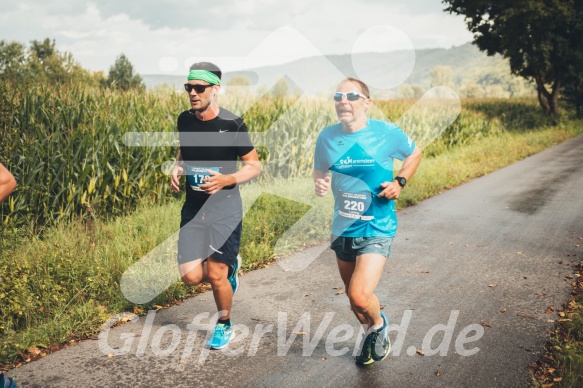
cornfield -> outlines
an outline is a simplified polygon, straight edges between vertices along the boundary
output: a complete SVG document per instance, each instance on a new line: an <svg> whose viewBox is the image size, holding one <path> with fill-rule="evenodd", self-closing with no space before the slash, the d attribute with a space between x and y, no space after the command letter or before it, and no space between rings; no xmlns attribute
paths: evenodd
<svg viewBox="0 0 583 388"><path fill-rule="evenodd" d="M170 159L171 148L145 148L125 147L121 141L123 134L129 131L172 131L182 102L176 95L160 99L151 94L124 93L118 94L103 90L85 90L76 86L65 90L52 90L41 85L28 90L10 101L7 93L2 93L2 126L0 156L16 178L19 185L17 190L2 207L2 223L5 227L29 224L42 225L55 220L95 215L118 215L131 209L140 198L149 198L153 201L162 201L169 190L169 184L160 167L163 162Z"/></svg>
<svg viewBox="0 0 583 388"><path fill-rule="evenodd" d="M93 217L107 217L128 213L141 199L159 203L170 197L169 179L161 166L174 159L177 143L156 147L130 147L123 144L124 134L131 132L172 132L176 130L176 120L179 113L189 108L186 96L178 93L166 94L128 92L124 93L74 86L58 89L36 84L23 91L14 90L8 85L0 85L0 161L12 171L19 184L17 191L0 207L2 227L43 226L57 220ZM244 117L264 164L263 178L308 176L311 172L315 142L319 130L337 121L332 101L305 97L287 98L262 97L258 100L238 95L223 95L220 100L221 105ZM427 134L423 132L432 113L425 111L401 117L414 102L408 101L378 101L371 115L396 121L433 155L457 144L462 144L473 137L495 132L500 126L499 122L471 109L463 109L459 117L446 130Z"/></svg>

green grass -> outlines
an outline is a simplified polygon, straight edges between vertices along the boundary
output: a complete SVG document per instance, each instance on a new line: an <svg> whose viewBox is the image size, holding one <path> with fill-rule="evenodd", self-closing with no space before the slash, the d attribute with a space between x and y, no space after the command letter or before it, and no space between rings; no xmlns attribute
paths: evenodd
<svg viewBox="0 0 583 388"><path fill-rule="evenodd" d="M119 289L119 279L128 267L175 233L178 229L181 199L175 199L163 205L141 204L134 213L111 221L89 220L59 224L49 229L41 236L31 239L15 236L3 243L0 259L0 272L3 278L0 284L0 302L3 306L0 318L0 364L8 365L26 357L29 347L49 348L73 338L84 338L97 332L108 316L121 311L132 311L135 306L124 298ZM265 181L244 186L242 192L246 212L241 254L244 258L244 269L249 270L266 265L278 255L291 252L324 240L328 237L333 198L318 198L314 195L310 177ZM493 136L480 138L463 146L452 147L448 152L424 159L419 169L398 202L400 208L412 205L428 197L526 157L583 132L582 122L573 122L561 127L552 127L526 132L506 132ZM141 308L149 308L183 298L197 290L177 282L154 300ZM290 230L291 226L311 209L310 216ZM174 255L173 247L168 253Z"/></svg>
<svg viewBox="0 0 583 388"><path fill-rule="evenodd" d="M546 354L537 361L536 366L532 371L532 387L541 388L561 387L568 388L577 388L583 386L583 283L580 278L583 274L583 260L577 268L578 278L574 285L574 291L571 300L564 304L565 309L559 317L558 324L548 343Z"/></svg>
<svg viewBox="0 0 583 388"><path fill-rule="evenodd" d="M561 382L563 387L581 387L583 384L583 294L580 293L577 299L572 306L573 312L570 317L573 321L566 321L565 328L566 336L560 341L558 341L556 352L557 367L559 368L559 374L563 377Z"/></svg>

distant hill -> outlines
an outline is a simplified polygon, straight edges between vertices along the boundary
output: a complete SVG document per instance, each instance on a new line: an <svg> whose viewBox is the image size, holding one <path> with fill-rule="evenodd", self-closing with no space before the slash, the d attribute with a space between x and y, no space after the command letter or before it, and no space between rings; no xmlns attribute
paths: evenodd
<svg viewBox="0 0 583 388"><path fill-rule="evenodd" d="M461 46L444 49L424 49L415 51L415 64L411 73L404 83L426 90L432 86L432 70L439 66L445 69L445 77L446 85L462 91L469 90L469 86L480 89L484 93L494 90L507 96L531 93L531 86L521 79L511 76L508 64L500 55L489 57L470 42ZM281 65L262 67L241 72L224 73L223 84L227 85L232 77L243 75L250 80L254 88L266 87L273 84L286 75L289 92L300 92L292 80L301 80L303 93L312 94L329 93L333 91L340 79L334 72L329 71L331 62L344 76L351 76L359 78L353 67L353 56L350 54L322 56L301 59ZM402 51L384 53L363 53L354 55L355 63L364 64L359 67L360 72L366 75L366 81L373 85L383 80L392 71L397 71L410 57L410 53ZM174 85L177 89L181 89L185 76L153 75L141 75L148 88L163 84ZM388 97L397 96L403 92L403 88L398 86L388 90L371 88L371 93Z"/></svg>

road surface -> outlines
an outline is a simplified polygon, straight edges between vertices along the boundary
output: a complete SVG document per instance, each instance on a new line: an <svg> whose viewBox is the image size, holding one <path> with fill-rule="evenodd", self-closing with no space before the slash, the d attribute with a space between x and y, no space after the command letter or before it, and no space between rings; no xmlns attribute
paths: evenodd
<svg viewBox="0 0 583 388"><path fill-rule="evenodd" d="M270 387L352 387L356 386L433 387L514 387L527 385L529 364L537 359L571 290L569 276L583 257L583 135L553 148L424 201L418 205L399 212L400 225L391 257L379 285L377 294L392 324L393 351L387 360L364 369L355 366L351 354L357 340L359 327L349 309L346 295L339 293L341 284L332 252L328 249L303 271L286 271L277 263L243 276L233 311L234 323L238 324L237 337L227 351L209 351L203 348L207 328L215 309L212 295L207 292L171 308L158 311L103 332L101 340L88 340L11 371L21 387L195 387L199 386Z"/></svg>

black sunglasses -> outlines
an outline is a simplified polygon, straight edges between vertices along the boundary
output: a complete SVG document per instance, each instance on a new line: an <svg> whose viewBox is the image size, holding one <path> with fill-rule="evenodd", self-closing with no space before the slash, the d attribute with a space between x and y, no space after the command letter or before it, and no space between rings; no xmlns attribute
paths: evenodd
<svg viewBox="0 0 583 388"><path fill-rule="evenodd" d="M215 85L211 84L207 85L202 85L198 84L194 85L187 83L184 85L185 90L189 93L194 89L197 94L200 94L205 92L206 88L213 86Z"/></svg>
<svg viewBox="0 0 583 388"><path fill-rule="evenodd" d="M342 101L343 96L346 96L347 100L350 101L355 101L359 99L361 97L365 99L369 98L364 95L360 93L356 92L343 93L337 92L334 95L334 101L338 102Z"/></svg>

